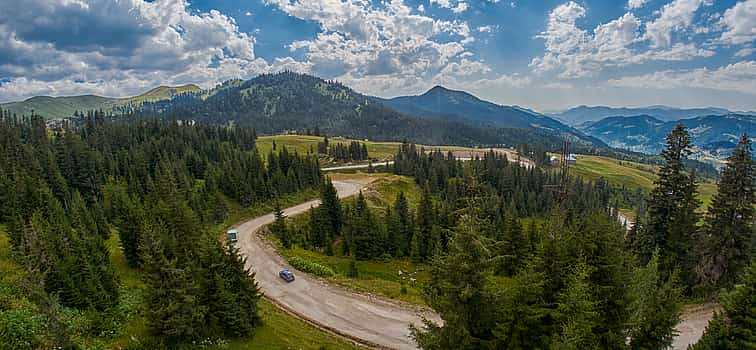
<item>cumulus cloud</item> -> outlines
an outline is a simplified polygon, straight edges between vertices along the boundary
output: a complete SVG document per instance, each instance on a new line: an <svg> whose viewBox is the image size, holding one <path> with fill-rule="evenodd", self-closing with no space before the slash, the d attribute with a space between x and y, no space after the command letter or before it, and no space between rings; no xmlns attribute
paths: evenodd
<svg viewBox="0 0 756 350"><path fill-rule="evenodd" d="M744 57L749 56L755 52L756 52L756 48L752 47L746 47L737 51L735 54L736 57Z"/></svg>
<svg viewBox="0 0 756 350"><path fill-rule="evenodd" d="M240 31L233 18L214 10L206 13L190 12L186 0L168 0L153 2L138 0L126 0L115 2L109 0L65 1L27 0L20 6L10 0L0 0L0 52L0 77L10 81L2 85L6 92L11 87L27 90L27 94L46 92L54 94L60 91L98 93L117 95L136 93L154 85L198 82L206 87L232 77L246 77L272 68L265 61L255 56L254 38ZM10 94L2 93L4 100L10 99Z"/></svg>
<svg viewBox="0 0 756 350"><path fill-rule="evenodd" d="M574 78L590 76L606 67L618 67L650 61L677 61L688 60L695 57L707 57L713 55L713 51L699 48L691 43L678 43L661 47L638 48L643 39L641 33L642 21L629 11L620 17L596 27L590 32L577 26L576 21L586 16L586 10L573 0L555 8L550 14L546 30L536 36L545 40L545 55L532 59L530 66L536 73L557 72L561 78ZM660 18L665 18L663 8Z"/></svg>
<svg viewBox="0 0 756 350"><path fill-rule="evenodd" d="M440 20L414 12L400 0L393 0L385 3L385 7L375 7L366 2L349 0L342 1L292 0L268 0L268 3L276 6L289 15L305 20L317 21L322 29L314 39L295 41L288 45L291 51L301 53L313 72L321 76L355 84L362 91L380 94L385 89L402 89L429 81L440 75L449 74L450 66L462 62L467 45L476 40L466 22ZM467 65L471 67L484 64L470 61ZM481 70L467 71L470 75ZM448 3L450 7L459 5Z"/></svg>
<svg viewBox="0 0 756 350"><path fill-rule="evenodd" d="M630 87L639 88L662 89L697 88L739 92L745 94L756 95L756 61L742 61L713 69L701 68L690 70L667 70L641 75L609 80L608 85L616 87Z"/></svg>
<svg viewBox="0 0 756 350"><path fill-rule="evenodd" d="M476 30L481 33L490 33L497 29L498 26L490 25L485 25L477 28Z"/></svg>
<svg viewBox="0 0 756 350"><path fill-rule="evenodd" d="M627 8L630 10L640 8L644 6L648 1L649 0L628 0Z"/></svg>
<svg viewBox="0 0 756 350"><path fill-rule="evenodd" d="M720 42L728 44L742 44L751 42L756 40L756 0L747 0L738 3L730 9L726 10L720 21L720 25L724 26L725 30L719 39Z"/></svg>
<svg viewBox="0 0 756 350"><path fill-rule="evenodd" d="M711 0L675 0L670 3L662 7L658 18L646 24L646 34L644 38L649 39L652 47L667 47L671 45L672 38L672 34L688 28L692 25L695 13L700 7L711 5Z"/></svg>
<svg viewBox="0 0 756 350"><path fill-rule="evenodd" d="M432 5L434 4L442 8L448 9L452 11L452 12L456 14L461 13L467 10L469 6L465 1L447 0L430 0L430 4Z"/></svg>

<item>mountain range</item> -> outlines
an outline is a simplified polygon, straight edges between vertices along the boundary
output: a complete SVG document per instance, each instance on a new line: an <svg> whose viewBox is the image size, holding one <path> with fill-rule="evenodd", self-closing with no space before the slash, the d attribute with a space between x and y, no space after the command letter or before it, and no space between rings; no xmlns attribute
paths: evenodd
<svg viewBox="0 0 756 350"><path fill-rule="evenodd" d="M673 121L701 116L718 115L722 115L734 113L726 109L713 107L683 109L679 108L664 106L654 106L634 108L624 107L590 106L581 105L561 112L550 113L549 115L570 125L577 126L586 122L597 121L608 117L639 116L643 115L650 116L662 121ZM754 114L751 112L737 112L741 114Z"/></svg>
<svg viewBox="0 0 756 350"><path fill-rule="evenodd" d="M35 97L25 101L0 105L0 108L19 114L28 114L32 109L37 114L47 117L67 117L78 111L100 109L117 114L127 112L147 116L163 116L221 124L253 126L259 133L268 134L317 128L326 134L383 140L404 140L432 144L455 144L462 145L535 143L550 146L558 146L563 138L568 138L581 145L606 147L600 140L586 136L579 131L547 116L518 107L504 106L481 100L465 92L436 87L421 96L409 96L386 100L360 94L342 84L303 74L285 72L274 74L264 74L249 80L231 80L209 90L201 90L195 86L162 87L142 95L128 98L114 99L90 95L69 97ZM444 114L437 113L439 106L450 113ZM417 109L412 110L409 105L415 105Z"/></svg>
<svg viewBox="0 0 756 350"><path fill-rule="evenodd" d="M375 99L401 112L423 118L455 120L461 120L487 127L530 129L559 136L583 144L602 144L598 140L588 137L577 130L545 115L517 106L505 106L482 100L467 92L448 89L441 86L435 86L423 94L414 96L402 96L389 99Z"/></svg>
<svg viewBox="0 0 756 350"><path fill-rule="evenodd" d="M18 115L28 115L34 113L48 118L61 117L69 117L78 111L99 110L110 111L117 110L121 107L137 106L143 103L170 99L175 96L190 93L198 93L203 90L198 86L191 84L173 87L167 86L160 86L136 96L121 98L115 98L92 95L68 96L61 97L39 96L32 97L23 101L0 104L0 108L7 110Z"/></svg>
<svg viewBox="0 0 756 350"><path fill-rule="evenodd" d="M28 114L32 111L45 117L69 117L76 111L99 109L115 114L131 113L145 117L162 117L193 120L209 123L255 127L262 135L319 128L322 133L374 140L405 140L428 144L483 145L496 144L516 145L524 143L542 145L551 149L558 149L563 139L570 140L576 150L597 147L612 147L655 155L663 148L665 135L678 123L676 117L701 113L726 114L680 119L690 130L692 138L702 152L713 158L721 158L727 155L741 133L756 134L754 116L734 113L718 108L692 109L685 110L659 106L645 108L577 107L555 116L581 122L573 127L551 117L522 107L501 105L482 100L469 93L436 86L421 95L403 96L387 99L363 95L338 82L325 80L305 74L284 72L273 74L264 74L248 80L230 80L205 91L194 85L172 87L162 86L137 96L122 98L112 98L90 95L63 97L38 96L23 101L1 104L0 108L18 114ZM644 111L654 113L626 116L622 115ZM604 114L619 114L604 118ZM596 121L584 120L602 117Z"/></svg>
<svg viewBox="0 0 756 350"><path fill-rule="evenodd" d="M720 160L729 155L743 133L748 134L752 140L756 140L756 116L741 114L727 114L703 116L673 121L664 121L649 115L608 117L596 122L586 122L579 127L581 131L600 139L613 147L650 154L657 154L664 148L666 136L678 123L682 123L689 131L694 148L694 157L704 160Z"/></svg>

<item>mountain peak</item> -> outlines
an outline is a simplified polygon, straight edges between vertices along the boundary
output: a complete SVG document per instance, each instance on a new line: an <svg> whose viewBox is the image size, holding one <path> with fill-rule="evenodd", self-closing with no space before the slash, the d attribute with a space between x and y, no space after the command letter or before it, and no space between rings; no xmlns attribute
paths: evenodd
<svg viewBox="0 0 756 350"><path fill-rule="evenodd" d="M430 89L422 95L429 95L440 94L447 95L454 94L469 95L469 94L463 91L453 90L445 87L441 85L436 85Z"/></svg>

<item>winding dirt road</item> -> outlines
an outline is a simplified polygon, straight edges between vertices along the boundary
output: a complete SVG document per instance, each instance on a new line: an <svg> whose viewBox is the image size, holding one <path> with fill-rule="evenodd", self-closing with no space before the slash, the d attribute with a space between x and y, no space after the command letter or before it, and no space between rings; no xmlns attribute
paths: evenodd
<svg viewBox="0 0 756 350"><path fill-rule="evenodd" d="M256 272L256 280L265 295L275 303L302 318L320 327L369 346L394 349L417 349L416 344L410 336L409 324L422 325L422 316L438 321L438 316L431 314L422 314L406 306L387 300L351 292L339 287L330 285L305 273L297 272L295 282L287 283L279 278L278 273L283 268L292 269L270 244L265 241L256 233L264 226L275 221L272 213L238 225L238 245L242 253L247 259L247 266ZM348 197L356 194L367 182L349 181L334 181L339 197ZM319 205L319 200L314 200L283 210L288 217L306 212L310 207Z"/></svg>
<svg viewBox="0 0 756 350"><path fill-rule="evenodd" d="M285 268L295 270L276 252L275 248L257 234L260 229L274 221L274 215L270 213L235 226L239 233L238 245L242 253L247 259L247 267L252 269L256 274L256 280L266 296L279 306L301 318L321 328L362 344L377 348L396 349L417 349L416 344L410 336L409 325L414 324L421 327L423 317L438 323L442 322L439 317L431 312L421 312L408 306L377 297L358 294L327 283L305 273L296 272L296 282L286 283L278 277L278 272ZM699 339L716 306L707 305L700 308L686 309L682 317L682 322L676 327L679 335L675 337L673 348L682 350ZM370 180L333 181L340 198L348 197L357 194ZM320 200L313 200L284 210L285 215L292 216L306 212L309 208L320 204Z"/></svg>

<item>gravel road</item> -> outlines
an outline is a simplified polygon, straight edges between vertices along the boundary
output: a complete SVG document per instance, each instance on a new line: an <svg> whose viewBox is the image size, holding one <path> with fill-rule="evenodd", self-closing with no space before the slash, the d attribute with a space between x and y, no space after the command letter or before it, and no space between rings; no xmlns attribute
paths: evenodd
<svg viewBox="0 0 756 350"><path fill-rule="evenodd" d="M411 307L378 297L364 295L352 292L340 287L328 284L319 279L293 269L281 256L276 253L275 248L265 241L257 234L260 229L274 221L274 215L270 213L235 226L239 232L238 245L242 253L247 259L247 267L255 271L258 284L267 297L280 306L299 317L319 327L360 343L374 347L392 349L417 349L416 344L410 336L409 325L414 324L421 327L423 317L433 320L438 323L442 322L438 316L429 312L419 312ZM682 321L676 328L680 334L674 338L673 349L682 350L699 340L717 305L707 305L686 309L683 314ZM351 180L347 181L334 181L339 197L344 198L357 194L369 180ZM311 207L319 205L319 200L313 200L284 210L285 215L293 216L306 212ZM278 277L278 272L285 268L295 271L296 281L288 284Z"/></svg>
<svg viewBox="0 0 756 350"><path fill-rule="evenodd" d="M416 344L410 336L409 324L422 326L422 316L437 320L437 316L433 314L422 315L412 308L387 300L351 292L337 286L330 285L305 273L296 271L279 255L271 245L263 240L257 233L264 226L273 222L274 218L273 213L247 221L237 226L239 233L238 245L242 253L247 259L247 266L256 272L256 281L266 296L296 315L320 327L364 344L376 347L396 349L416 349ZM355 181L333 181L340 197L347 197L356 194L367 183ZM314 200L284 210L287 217L300 214L319 204L319 200ZM295 272L296 280L288 284L279 278L278 272L285 267Z"/></svg>

